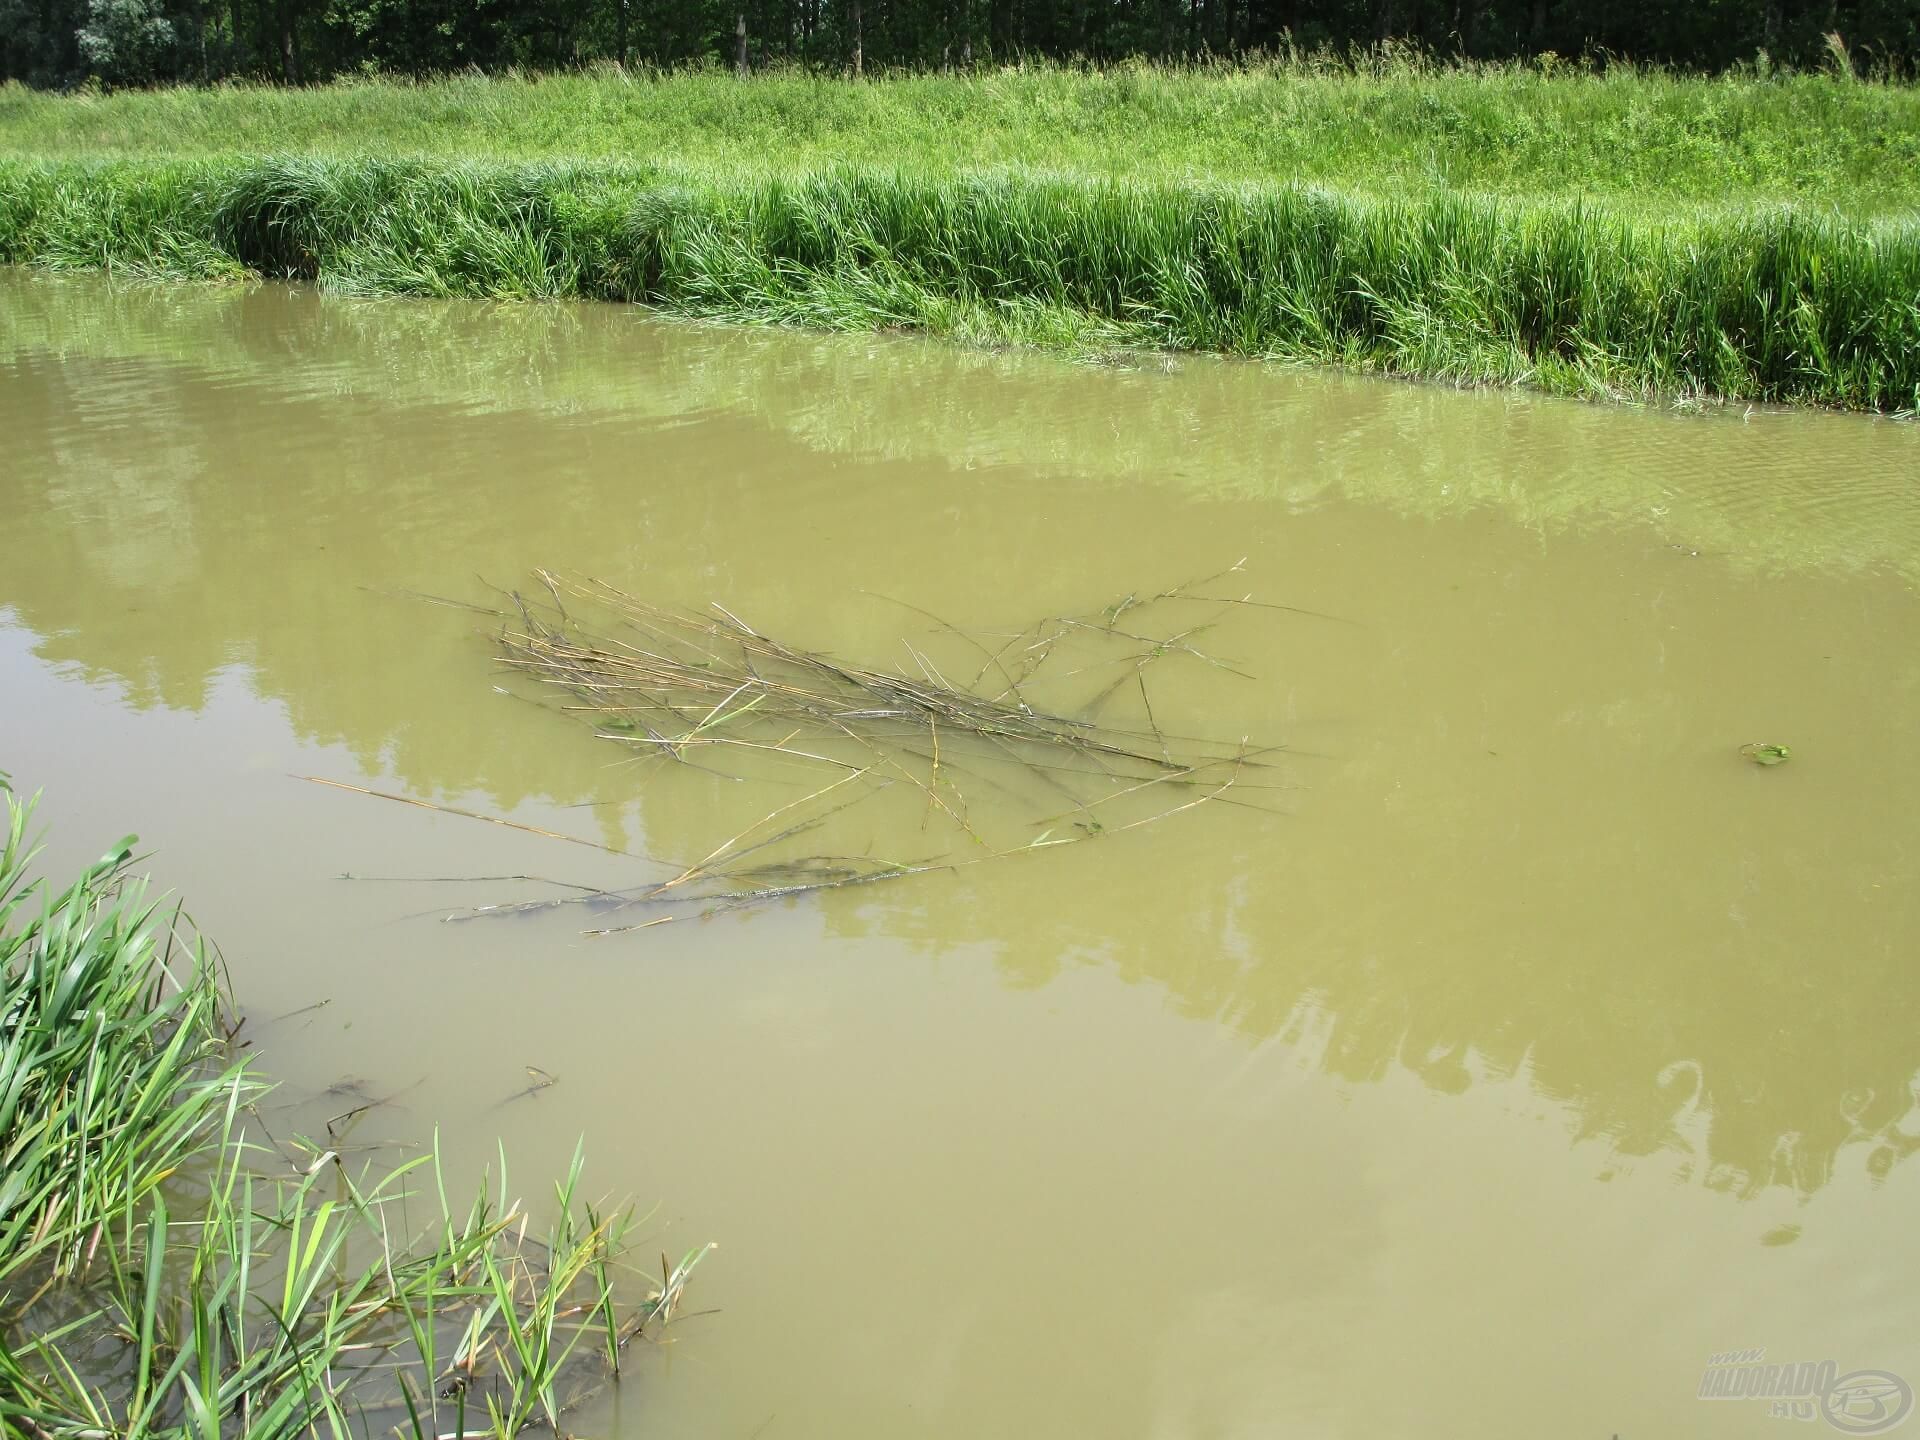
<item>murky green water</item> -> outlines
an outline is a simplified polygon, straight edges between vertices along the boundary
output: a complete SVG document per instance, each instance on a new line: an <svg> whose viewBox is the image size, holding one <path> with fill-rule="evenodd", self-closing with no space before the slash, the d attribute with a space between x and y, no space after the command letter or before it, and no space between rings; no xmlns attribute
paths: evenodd
<svg viewBox="0 0 1920 1440"><path fill-rule="evenodd" d="M289 290L168 290L0 273L0 767L45 792L57 868L136 828L224 950L293 1126L324 1119L340 1081L396 1103L361 1120L356 1140L445 1138L476 1169L500 1136L527 1191L586 1137L595 1189L659 1204L646 1243L675 1250L715 1238L686 1318L592 1429L645 1436L1619 1436L1767 1434L1765 1402L1696 1399L1710 1353L1744 1348L1920 1377L1915 1305L1920 1122L1920 428L1847 416L1648 413L1196 362L1110 371L919 344L667 325L621 309L346 302ZM1259 808L1209 806L1091 844L599 941L564 915L450 926L437 916L516 888L341 878L533 875L622 884L640 862L301 782L316 774L668 856L698 855L771 804L707 775L646 766L499 686L481 619L394 592L478 598L545 565L677 604L714 602L810 646L890 666L930 628L908 605L987 631L1215 572L1245 555L1239 590L1336 618L1236 609L1208 637L1251 681L1190 660L1154 671L1164 728L1286 743ZM1735 753L1745 741L1789 742L1792 762L1763 771ZM560 1082L519 1101L532 1065ZM908 844L899 814L871 842Z"/></svg>

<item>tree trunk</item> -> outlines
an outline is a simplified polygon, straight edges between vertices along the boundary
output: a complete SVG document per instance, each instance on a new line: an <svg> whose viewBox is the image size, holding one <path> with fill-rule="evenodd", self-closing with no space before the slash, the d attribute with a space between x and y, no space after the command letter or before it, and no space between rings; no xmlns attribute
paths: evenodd
<svg viewBox="0 0 1920 1440"><path fill-rule="evenodd" d="M298 85L300 81L292 0L282 0L279 9L281 54L283 73L283 82L289 85Z"/></svg>
<svg viewBox="0 0 1920 1440"><path fill-rule="evenodd" d="M862 0L851 0L850 16L851 24L851 61L852 75L857 79L863 75L863 27Z"/></svg>
<svg viewBox="0 0 1920 1440"><path fill-rule="evenodd" d="M629 23L628 0L617 0L618 6L617 10L618 20L617 49L618 61L623 68L626 66L629 52Z"/></svg>
<svg viewBox="0 0 1920 1440"><path fill-rule="evenodd" d="M749 74L748 59L747 21L745 11L737 11L735 62L736 74L743 78Z"/></svg>
<svg viewBox="0 0 1920 1440"><path fill-rule="evenodd" d="M1547 0L1534 0L1531 21L1530 47L1536 54L1543 49L1546 35L1547 11Z"/></svg>

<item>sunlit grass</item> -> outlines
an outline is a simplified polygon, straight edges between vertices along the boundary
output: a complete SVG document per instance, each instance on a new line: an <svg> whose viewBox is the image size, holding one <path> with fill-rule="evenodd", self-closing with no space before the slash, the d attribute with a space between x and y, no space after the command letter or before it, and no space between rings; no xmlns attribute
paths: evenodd
<svg viewBox="0 0 1920 1440"><path fill-rule="evenodd" d="M246 1137L248 1108L262 1088L231 1054L217 969L206 946L182 935L178 913L150 902L122 844L55 895L30 880L29 805L7 794L0 886L0 1433L50 1440L200 1440L237 1433L253 1440L373 1433L509 1436L534 1425L554 1429L580 1399L619 1374L625 1348L651 1322L666 1322L702 1249L667 1267L638 1304L619 1300L636 1282L618 1275L627 1215L599 1213L579 1196L580 1157L554 1189L544 1236L508 1192L503 1159L496 1189L460 1211L449 1205L436 1150L385 1173L354 1172L329 1150L287 1153Z"/></svg>
<svg viewBox="0 0 1920 1440"><path fill-rule="evenodd" d="M461 164L302 157L253 160L0 161L0 260L156 276L220 277L246 271L307 278L346 293L645 301L682 313L836 329L908 328L985 343L1188 349L1318 362L1467 383L1521 384L1586 395L1701 395L1900 411L1920 406L1920 220L1857 220L1783 207L1640 214L1575 199L1529 202L1443 193L1375 199L1304 186L948 175L843 167L796 179L613 164Z"/></svg>
<svg viewBox="0 0 1920 1440"><path fill-rule="evenodd" d="M110 1239L124 1244L133 1215L169 1177L217 1135L231 1102L250 1088L238 1065L227 1064L223 1009L213 962L206 950L176 946L175 915L149 900L142 883L126 874L133 852L125 841L58 894L45 894L27 878L34 853L26 834L31 807L7 795L4 846L0 848L0 1160L0 1293L29 1273L64 1280Z"/></svg>
<svg viewBox="0 0 1920 1440"><path fill-rule="evenodd" d="M1920 399L1920 88L1774 72L1694 79L1656 70L1437 65L1404 50L1352 65L1310 56L1237 67L1022 68L847 82L787 71L739 79L711 72L377 81L295 91L250 86L58 97L0 88L0 260L164 277L299 276L350 294L638 300L688 314L836 329L907 328L974 342L1101 352L1134 347L1209 350L1598 396L1697 395L1904 411Z"/></svg>
<svg viewBox="0 0 1920 1440"><path fill-rule="evenodd" d="M561 76L362 81L291 91L253 85L62 97L0 87L0 152L59 156L287 154L506 161L592 161L792 177L842 164L944 175L1003 169L1153 182L1303 182L1358 193L1395 196L1443 190L1528 197L1595 197L1630 205L1792 203L1866 215L1911 209L1920 199L1920 89L1809 76L1743 74L1707 79L1627 68L1551 73L1520 64L1439 66L1404 51L1354 67L1312 57L1232 68L1121 66L1094 72L1043 65L966 74L893 76L856 84L788 70L740 80L723 73L624 74L614 69Z"/></svg>

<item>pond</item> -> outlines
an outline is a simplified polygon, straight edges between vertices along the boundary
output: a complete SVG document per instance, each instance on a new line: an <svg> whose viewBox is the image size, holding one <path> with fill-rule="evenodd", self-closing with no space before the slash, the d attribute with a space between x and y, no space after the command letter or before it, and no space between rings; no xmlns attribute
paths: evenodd
<svg viewBox="0 0 1920 1440"><path fill-rule="evenodd" d="M472 1174L507 1154L516 1193L537 1195L585 1137L588 1189L639 1204L643 1253L717 1241L665 1343L583 1432L634 1436L1750 1435L1769 1402L1698 1399L1711 1355L1737 1350L1920 1378L1913 1293L1920 1276L1920 968L1920 426L1844 415L1608 407L1190 358L1098 366L922 342L688 325L617 307L356 301L289 287L158 288L0 271L0 768L44 795L54 875L133 829L225 956L286 1132L339 1128L352 1145L443 1143ZM492 606L541 567L667 605L725 610L812 652L903 674L1046 617L1103 614L1206 578L1202 631L1139 671L1157 731L1275 747L1233 796L974 863L606 936L568 906L450 924L447 915L557 892L521 877L614 888L703 856L820 780L644 760L501 672L491 618L421 596ZM876 856L940 849L933 803L897 786L886 809L836 816L834 844ZM429 802L403 806L303 777Z"/></svg>

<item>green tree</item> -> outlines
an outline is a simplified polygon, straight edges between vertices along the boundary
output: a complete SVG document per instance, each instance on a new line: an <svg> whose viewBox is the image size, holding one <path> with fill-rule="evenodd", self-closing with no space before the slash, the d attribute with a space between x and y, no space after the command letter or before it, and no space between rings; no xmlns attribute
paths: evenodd
<svg viewBox="0 0 1920 1440"><path fill-rule="evenodd" d="M172 21L163 12L160 0L89 0L87 18L76 34L78 51L88 73L111 85L138 85L173 76L177 35Z"/></svg>
<svg viewBox="0 0 1920 1440"><path fill-rule="evenodd" d="M1547 53L1604 64L1620 59L1711 71L1758 59L1807 69L1832 64L1827 35L1837 33L1859 66L1910 76L1920 69L1920 0L1427 0L0 0L0 78L58 87L91 75L115 85L241 76L299 84L348 73L436 74L459 69L554 68L605 60L648 65L737 64L744 21L748 70L772 63L800 64L827 73L1013 62L1025 56L1106 64L1122 59L1228 58L1286 47L1354 52L1385 42L1413 45L1440 56L1509 59Z"/></svg>

